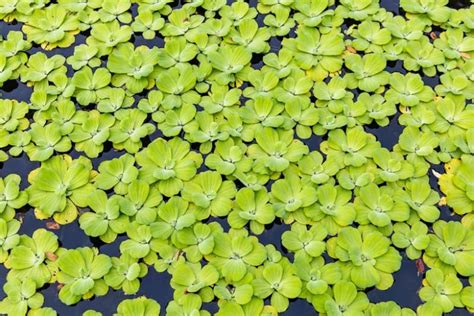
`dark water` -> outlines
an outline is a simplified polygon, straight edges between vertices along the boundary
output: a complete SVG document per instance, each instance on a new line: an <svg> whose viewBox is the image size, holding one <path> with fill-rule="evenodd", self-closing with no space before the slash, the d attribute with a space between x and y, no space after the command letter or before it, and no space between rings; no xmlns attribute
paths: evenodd
<svg viewBox="0 0 474 316"><path fill-rule="evenodd" d="M0 97L3 99L15 99L19 101L29 102L32 91L32 88L23 83L18 80L9 80L2 85L4 86L0 88Z"/></svg>
<svg viewBox="0 0 474 316"><path fill-rule="evenodd" d="M116 306L124 299L144 295L154 299L161 304L163 314L168 302L172 300L173 292L169 285L170 277L167 273L157 273L153 267L149 267L148 273L141 281L140 291L136 295L126 296L120 291L109 291L108 295L81 302L73 306L67 306L60 302L57 295L58 291L55 284L49 285L40 291L45 297L45 305L53 308L61 315L79 316L88 309L94 309L106 315L110 315L116 310ZM422 275L417 275L416 263L404 257L401 270L394 273L395 283L390 289L383 291L372 289L367 293L369 298L372 303L394 300L401 306L415 309L421 302L417 294L421 286ZM119 236L114 243L106 244L90 238L83 233L77 221L52 232L58 235L62 246L68 248L74 248L82 246L97 246L101 252L111 256L120 256L119 245L121 241L125 240L127 236ZM27 176L30 171L40 166L38 162L30 162L24 153L21 157L10 157L8 161L0 164L0 176L3 177L14 172L23 178L21 185L22 189L27 187ZM390 124L386 127L366 126L366 131L375 135L382 146L391 149L397 142L403 128L398 122L398 114L391 118ZM275 223L265 228L264 232L258 237L262 244L272 244L283 254L292 259L288 253L281 244L281 236L283 232L289 229L289 224ZM0 97L25 101L29 101L32 89L16 79L5 83L0 89ZM25 209L20 213L23 223L20 229L20 233L30 235L38 228L46 228L46 222L36 219L32 209ZM301 299L292 300L288 310L282 315L317 315L311 304ZM113 150L109 144L100 157L91 160L95 170L102 161L118 157L124 153ZM150 47L163 47L164 43L162 38L147 40L136 34L132 39L135 46L144 45ZM4 37L11 31L18 31L22 26L18 23L7 24L0 21L0 34ZM389 0L382 0L380 5L395 14L399 14L399 1ZM312 150L318 150L323 137L313 135L310 139L302 141ZM59 54L66 56L72 55L74 46L63 49L58 48L48 52L44 51L48 56ZM459 216L452 215L448 207L441 207L441 218L445 220L459 220ZM448 5L453 8L462 8L470 6L468 0L451 0ZM274 37L270 41L271 51L276 52L281 48L281 38ZM389 65L387 71L394 72L405 72L400 61ZM439 78L422 77L425 83L433 87L439 83ZM217 311L217 303L205 303L203 307L211 312ZM0 264L0 284L4 284L7 270ZM215 218L208 220L219 222L227 232L229 227L225 219ZM158 130L145 140L144 145L162 135ZM251 62L256 69L262 66L262 62L257 55ZM430 171L430 182L433 188L439 191L436 179ZM84 43L85 35L78 34L74 45ZM464 310L455 309L450 315L464 315L469 314ZM442 165L433 165L432 169L442 173L444 170ZM38 47L33 47L29 53L43 51ZM81 153L73 151L69 154L77 158ZM250 0L250 4L255 7L257 0ZM176 7L180 7L180 2L176 1ZM264 18L260 14L259 23ZM295 36L294 29L290 35ZM136 4L131 9L135 10Z"/></svg>
<svg viewBox="0 0 474 316"><path fill-rule="evenodd" d="M394 300L402 307L409 307L414 309L422 303L417 294L418 291L421 287L422 275L417 275L417 270L415 262L404 257L402 263L401 269L393 274L395 281L392 287L384 291L381 291L374 288L368 292L368 297L371 302L375 303Z"/></svg>
<svg viewBox="0 0 474 316"><path fill-rule="evenodd" d="M384 8L388 11L392 12L395 14L399 14L399 0L381 0L380 2L380 6Z"/></svg>
<svg viewBox="0 0 474 316"><path fill-rule="evenodd" d="M381 146L386 148L392 150L393 146L398 143L398 139L403 130L404 126L402 126L398 123L398 119L399 113L391 118L389 125L383 127L375 124L367 125L369 126L364 126L366 131L376 136L377 140L381 143Z"/></svg>

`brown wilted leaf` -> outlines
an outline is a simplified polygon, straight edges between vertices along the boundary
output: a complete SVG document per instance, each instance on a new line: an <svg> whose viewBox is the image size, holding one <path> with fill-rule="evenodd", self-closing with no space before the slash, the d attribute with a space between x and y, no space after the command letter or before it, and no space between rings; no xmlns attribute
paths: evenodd
<svg viewBox="0 0 474 316"><path fill-rule="evenodd" d="M353 47L349 45L347 46L346 47L346 51L347 51L353 54L357 53L357 50Z"/></svg>
<svg viewBox="0 0 474 316"><path fill-rule="evenodd" d="M60 225L57 223L53 221L50 221L46 222L46 228L47 228L51 230L58 230L60 229Z"/></svg>
<svg viewBox="0 0 474 316"><path fill-rule="evenodd" d="M424 274L425 270L425 266L423 261L422 258L418 258L415 263L417 268L417 275L419 276L420 274Z"/></svg>
<svg viewBox="0 0 474 316"><path fill-rule="evenodd" d="M58 257L55 253L51 252L46 252L45 255L48 260L52 261L56 261Z"/></svg>

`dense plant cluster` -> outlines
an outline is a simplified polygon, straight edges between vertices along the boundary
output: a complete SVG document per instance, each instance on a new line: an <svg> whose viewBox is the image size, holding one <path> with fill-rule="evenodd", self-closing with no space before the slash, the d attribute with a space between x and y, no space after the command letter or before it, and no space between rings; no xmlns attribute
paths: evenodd
<svg viewBox="0 0 474 316"><path fill-rule="evenodd" d="M0 42L0 88L16 81L32 90L28 102L5 98L0 100L0 161L23 155L40 165L24 179L13 173L0 179L0 260L8 270L0 312L8 315L55 316L40 290L47 284L56 284L60 301L70 305L118 290L128 295L137 293L149 269L170 274L173 299L165 307L146 297L126 299L116 307L116 315L130 316L151 315L210 315L202 305L217 300L219 315L274 315L286 311L293 298L306 299L321 315L440 315L461 307L474 312L474 108L471 102L474 95L474 5L460 10L448 7L448 0L400 0L401 16L386 10L375 0L263 0L250 4L244 1L206 0L181 1L178 5L170 0L1 0L0 9L2 25L18 23L22 31L10 31ZM373 287L384 291L394 284L393 273L401 268L402 255L427 265L419 296L423 302L415 311L392 302L370 303L365 290ZM19 233L22 211L30 205L37 219L50 223L49 228L77 221L84 233L107 244L119 240L120 257L107 256L94 247L64 248L54 230L41 228L28 235ZM366 127L385 126L396 121L404 128L395 147L386 149ZM260 233L277 223L290 225L280 238L286 254L258 240ZM432 165L445 163L445 174L436 173L443 197L429 183ZM462 220L440 221L440 205L448 205ZM116 158L100 159L112 147ZM316 139L322 140L319 147L309 146ZM85 316L102 315L90 309Z"/></svg>

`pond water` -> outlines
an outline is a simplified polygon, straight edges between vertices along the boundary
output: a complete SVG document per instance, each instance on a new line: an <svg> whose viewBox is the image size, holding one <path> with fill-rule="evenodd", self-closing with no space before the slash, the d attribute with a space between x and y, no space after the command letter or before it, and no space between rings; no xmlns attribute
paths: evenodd
<svg viewBox="0 0 474 316"><path fill-rule="evenodd" d="M45 287L40 291L45 297L45 305L53 308L61 315L80 316L86 309L94 309L107 315L111 315L115 311L117 306L123 299L144 295L154 299L160 303L164 312L167 303L172 300L173 292L169 285L170 277L167 273L158 273L150 266L147 275L141 281L140 291L134 296L126 296L120 291L110 291L107 295L78 303L72 306L67 306L60 302L57 296L57 289L54 284ZM404 258L401 269L394 274L395 282L391 288L385 291L374 289L368 291L369 300L374 303L393 300L403 307L415 308L422 303L417 294L420 287L423 276L418 274L415 262ZM120 235L114 243L106 244L90 238L84 234L76 222L52 231L58 235L62 246L69 248L74 248L82 246L97 246L101 252L113 256L119 256L119 244L126 238ZM24 153L21 157L12 157L4 163L0 163L0 177L13 173L22 176L22 190L28 185L27 178L30 171L39 167L39 163L28 160ZM374 134L384 147L390 149L398 142L398 138L404 127L398 124L398 115L394 115L387 127L366 126L366 131ZM283 254L289 255L281 244L281 234L290 228L287 224L275 223L270 226L258 237L263 244L273 244ZM22 101L29 101L32 89L19 81L11 81L4 84L0 91L2 98L15 99ZM46 221L39 221L35 217L32 209L24 209L19 215L22 221L20 233L31 235L37 228L46 228ZM290 304L289 309L282 315L316 315L312 306L304 300L298 298ZM99 158L91 159L95 170L102 161L118 157L123 154L109 147ZM160 37L153 40L146 40L140 36L136 36L132 39L135 45L157 46L163 47L163 41ZM399 1L389 0L382 0L380 5L395 14L399 13ZM4 37L9 31L22 29L20 24L7 24L0 21L0 32ZM313 135L310 139L304 141L311 150L317 150L322 140L319 136ZM49 56L56 54L67 56L72 54L74 46L64 49L55 49L45 53ZM441 218L447 220L459 220L458 216L451 215L448 207L441 207ZM273 38L270 42L273 51L278 51L281 46L281 41L277 38ZM467 6L469 1L459 1L450 1L450 6L457 8ZM438 78L432 78L424 77L425 83L434 86L439 83ZM0 264L0 284L4 283L7 270ZM389 71L403 71L401 64L389 65ZM215 303L205 304L205 308L212 312L218 310ZM430 172L430 181L434 189L439 190L435 177ZM468 315L465 310L456 309L449 315ZM259 68L262 64L258 57L251 61L255 68ZM76 45L84 42L85 36L79 34L76 38ZM440 172L444 172L443 165L433 165L432 169ZM226 231L228 226L224 219L211 219L220 222ZM148 142L160 136L158 131L149 137ZM32 47L31 53L42 50L37 47ZM81 154L72 150L71 156L76 157ZM250 1L254 6L257 1Z"/></svg>

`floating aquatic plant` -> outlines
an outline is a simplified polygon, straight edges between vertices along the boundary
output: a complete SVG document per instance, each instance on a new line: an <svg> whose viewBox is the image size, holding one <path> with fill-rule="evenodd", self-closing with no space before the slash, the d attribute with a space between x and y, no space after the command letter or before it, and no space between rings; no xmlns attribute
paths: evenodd
<svg viewBox="0 0 474 316"><path fill-rule="evenodd" d="M382 235L378 230L367 230L362 232L352 227L347 227L341 230L336 237L334 237L328 241L328 252L331 257L338 258L343 264L340 268L350 274L350 280L358 287L364 289L368 287L374 286L380 289L385 289L391 286L394 280L391 274L399 269L401 265L401 257L397 250L390 246L390 240Z"/></svg>
<svg viewBox="0 0 474 316"><path fill-rule="evenodd" d="M438 221L433 226L435 234L430 235L430 242L426 250L425 257L431 261L434 266L438 266L441 268L446 268L447 271L452 271L452 268L462 276L467 277L474 275L474 270L470 263L474 254L474 252L470 246L473 236L473 232L458 222L450 222Z"/></svg>
<svg viewBox="0 0 474 316"><path fill-rule="evenodd" d="M117 313L114 315L121 316L126 316L134 314L138 316L154 315L158 315L160 313L161 307L155 300L144 297L139 297L135 299L128 299L123 301L119 304L117 308Z"/></svg>
<svg viewBox="0 0 474 316"><path fill-rule="evenodd" d="M48 264L56 261L58 256L55 254L59 247L58 238L55 234L44 229L38 229L33 233L31 237L24 235L20 237L19 242L16 247L12 249L9 257L5 264L10 270L7 276L8 280L29 280L36 282L36 288L40 288L46 283L50 282L55 270Z"/></svg>
<svg viewBox="0 0 474 316"><path fill-rule="evenodd" d="M97 237L106 242L112 242L117 236L117 235L125 232L129 222L129 220L127 216L121 212L121 206L120 204L121 200L118 196L114 196L109 199L104 191L96 190L89 197L88 205L92 212L85 212L80 216L79 221L80 226L86 234L92 237Z"/></svg>
<svg viewBox="0 0 474 316"><path fill-rule="evenodd" d="M215 0L180 1L162 0L4 0L0 5L0 80L0 236L0 262L8 269L0 311L7 315L57 316L49 301L55 292L63 304L74 305L84 300L119 292L134 296L108 306L100 301L82 315L172 315L207 316L212 305L216 316L277 315L287 310L297 298L308 301L308 306L323 315L435 315L473 309L473 283L474 171L474 111L473 6L457 9L451 0L402 0L398 8L376 0L260 0L256 2ZM391 287L404 257L417 262L422 304L413 310L391 301L370 303L368 292L372 287L382 291ZM172 300L147 291L152 266L156 273L169 274ZM68 247L75 226L94 246ZM34 208L36 230L30 230L30 208ZM28 171L27 161L32 162L27 180L14 173ZM437 167L446 164L442 174Z"/></svg>
<svg viewBox="0 0 474 316"><path fill-rule="evenodd" d="M424 286L419 293L420 297L428 306L432 303L440 307L432 307L436 311L437 308L441 307L442 312L449 312L453 310L455 306L459 307L463 306L460 300L460 293L462 289L462 284L455 274L444 274L440 269L434 268L426 273L426 277L423 281Z"/></svg>
<svg viewBox="0 0 474 316"><path fill-rule="evenodd" d="M4 178L0 178L0 217L7 221L9 221L14 218L15 214L15 210L20 209L28 202L28 194L24 191L20 191L20 186L21 178L15 174L11 174Z"/></svg>
<svg viewBox="0 0 474 316"><path fill-rule="evenodd" d="M39 309L43 305L44 299L42 294L36 292L36 285L34 281L30 280L26 280L22 281L18 280L12 280L4 284L3 289L7 295L0 303L0 312L7 314L11 314L26 315L29 309L32 310Z"/></svg>
<svg viewBox="0 0 474 316"><path fill-rule="evenodd" d="M28 181L32 184L28 189L30 205L34 206L36 215L40 218L48 218L53 217L58 223L67 223L73 221L77 216L77 206L84 207L88 204L89 195L93 192L94 188L90 181L93 176L91 163L87 158L81 157L75 160L66 155L64 156L57 156L43 163L41 167L30 173Z"/></svg>
<svg viewBox="0 0 474 316"><path fill-rule="evenodd" d="M453 208L456 213L463 214L471 213L474 209L474 197L472 191L473 190L471 181L469 180L472 173L470 171L473 167L472 163L473 159L471 155L465 155L459 160L457 159L452 161L446 165L447 173L440 176L439 183L442 191L446 196L446 203Z"/></svg>
<svg viewBox="0 0 474 316"><path fill-rule="evenodd" d="M82 297L89 298L95 295L99 296L107 294L108 288L103 278L110 270L112 266L111 258L103 254L98 254L98 249L83 247L63 251L59 253L57 265L59 269L56 276L59 283L64 284L59 293L59 297L61 301L68 305L77 303Z"/></svg>
<svg viewBox="0 0 474 316"><path fill-rule="evenodd" d="M289 299L297 297L301 291L302 281L294 274L294 268L290 265L288 261L283 261L279 263L268 263L259 270L258 269L256 278L251 282L256 296L262 298L270 297L272 305L277 312L284 312L288 307L289 303Z"/></svg>

